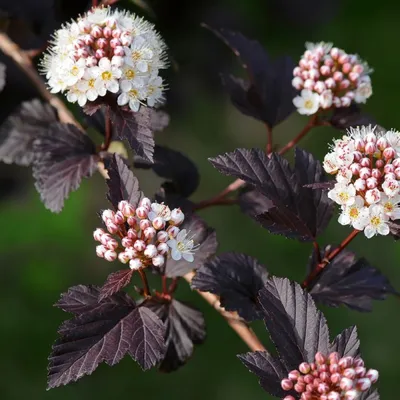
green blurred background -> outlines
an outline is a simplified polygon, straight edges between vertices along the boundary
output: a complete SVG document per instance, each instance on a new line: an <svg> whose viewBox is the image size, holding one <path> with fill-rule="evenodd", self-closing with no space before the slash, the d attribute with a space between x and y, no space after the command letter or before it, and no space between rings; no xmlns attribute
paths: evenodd
<svg viewBox="0 0 400 400"><path fill-rule="evenodd" d="M91 232L99 223L95 213L106 206L104 183L100 175L84 182L78 192L72 193L61 214L55 215L46 210L40 201L28 169L0 165L1 187L0 294L0 395L2 399L78 400L115 398L240 400L270 398L258 385L257 380L234 356L249 350L218 314L184 283L180 284L176 297L195 304L204 311L208 329L208 338L185 367L169 375L152 371L145 373L128 357L113 369L103 364L94 373L71 385L46 392L46 371L47 359L58 326L68 315L51 306L68 287L78 284L101 284L115 266L96 258ZM157 141L188 154L198 166L203 178L194 200L207 198L223 188L231 181L211 167L206 158L240 147L264 147L266 138L264 125L242 115L231 105L219 82L219 71L241 73L239 65L228 48L199 25L203 21L240 30L246 35L261 41L272 55L287 53L297 59L303 51L304 41L331 41L350 52L357 52L374 67L373 81L374 95L365 107L382 126L400 128L399 100L400 82L394 75L400 68L400 54L398 49L400 4L388 0L372 3L363 0L341 1L230 1L226 0L191 2L149 1L157 17L155 21L166 38L178 68L169 73L170 84L168 109L171 119L169 127L157 136ZM256 257L274 274L300 281L303 277L311 246L271 235L241 213L236 206L205 209L200 214L217 230L221 251L241 251ZM366 364L380 371L379 389L382 399L393 399L398 387L400 344L399 300L392 297L382 302L375 302L373 312L366 314L340 309L323 309L333 336L352 324L357 325ZM400 288L399 245L388 238L366 239L360 236L349 247L381 269L395 287ZM324 127L313 130L300 145L322 158L332 137L339 131ZM305 122L305 117L294 115L274 130L276 144L284 144L299 131ZM349 233L349 229L339 226L334 218L319 243L338 243ZM139 171L142 188L150 195L161 181L150 173ZM255 328L264 342L271 348L264 328L259 324ZM2 95L1 105L8 102Z"/></svg>

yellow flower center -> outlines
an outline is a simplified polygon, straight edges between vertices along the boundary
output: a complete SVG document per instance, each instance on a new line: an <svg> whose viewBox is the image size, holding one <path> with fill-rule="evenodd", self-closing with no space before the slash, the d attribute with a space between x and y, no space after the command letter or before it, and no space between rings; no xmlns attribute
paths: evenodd
<svg viewBox="0 0 400 400"><path fill-rule="evenodd" d="M380 225L381 223L381 218L379 216L375 216L373 217L372 217L370 221L372 225L376 227Z"/></svg>
<svg viewBox="0 0 400 400"><path fill-rule="evenodd" d="M107 71L103 72L101 75L103 80L111 80L112 76L111 72Z"/></svg>
<svg viewBox="0 0 400 400"><path fill-rule="evenodd" d="M354 207L353 207L351 208L350 209L349 216L354 219L358 218L359 214L359 212L358 208Z"/></svg>
<svg viewBox="0 0 400 400"><path fill-rule="evenodd" d="M348 201L350 196L349 195L349 194L345 192L340 192L338 196L342 202L344 202Z"/></svg>
<svg viewBox="0 0 400 400"><path fill-rule="evenodd" d="M88 85L90 88L94 88L95 83L95 79L91 78L93 79L91 79L88 81Z"/></svg>
<svg viewBox="0 0 400 400"><path fill-rule="evenodd" d="M131 89L129 92L130 96L135 97L139 96L138 95L138 91L135 89Z"/></svg>
<svg viewBox="0 0 400 400"><path fill-rule="evenodd" d="M131 69L130 69L126 71L126 74L125 74L128 79L133 79L135 76L135 72Z"/></svg>
<svg viewBox="0 0 400 400"><path fill-rule="evenodd" d="M384 208L385 212L389 212L393 211L394 207L392 203L388 202L384 204Z"/></svg>
<svg viewBox="0 0 400 400"><path fill-rule="evenodd" d="M131 56L131 57L133 61L137 61L141 59L141 53L138 51L134 51Z"/></svg>
<svg viewBox="0 0 400 400"><path fill-rule="evenodd" d="M71 70L71 74L75 76L77 76L79 73L79 68L77 66L73 66Z"/></svg>
<svg viewBox="0 0 400 400"><path fill-rule="evenodd" d="M313 107L314 104L312 100L306 100L304 104L304 107L308 109L314 108Z"/></svg>

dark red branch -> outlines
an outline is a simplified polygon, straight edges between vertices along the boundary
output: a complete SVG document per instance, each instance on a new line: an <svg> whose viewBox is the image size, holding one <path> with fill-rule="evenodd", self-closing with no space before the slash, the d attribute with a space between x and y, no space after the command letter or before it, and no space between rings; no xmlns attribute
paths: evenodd
<svg viewBox="0 0 400 400"><path fill-rule="evenodd" d="M143 286L143 291L144 297L150 297L150 291L148 282L146 274L144 270L143 269L139 269L139 273L143 283L144 287Z"/></svg>
<svg viewBox="0 0 400 400"><path fill-rule="evenodd" d="M268 125L266 123L267 135L267 140L266 153L269 154L273 151L273 139L272 128Z"/></svg>

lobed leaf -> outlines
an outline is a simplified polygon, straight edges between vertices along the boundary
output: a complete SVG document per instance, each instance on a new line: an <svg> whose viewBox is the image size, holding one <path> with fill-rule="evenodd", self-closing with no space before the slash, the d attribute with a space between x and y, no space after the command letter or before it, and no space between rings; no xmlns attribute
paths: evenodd
<svg viewBox="0 0 400 400"><path fill-rule="evenodd" d="M355 326L346 329L336 337L330 346L330 352L338 352L341 357L355 357L359 355L359 350L360 342L358 338L357 329Z"/></svg>
<svg viewBox="0 0 400 400"><path fill-rule="evenodd" d="M99 297L99 302L109 297L118 292L130 283L133 273L133 269L124 269L116 272L112 273L108 276L106 281L104 285L102 286Z"/></svg>
<svg viewBox="0 0 400 400"><path fill-rule="evenodd" d="M91 176L97 170L97 159L96 150L94 144L89 137L75 126L71 124L65 124L56 122L49 125L46 133L36 138L33 149L34 149L35 157L33 164L33 175L36 181L35 185L45 206L53 212L60 212L64 205L64 201L68 198L70 192L78 189L83 178Z"/></svg>
<svg viewBox="0 0 400 400"><path fill-rule="evenodd" d="M268 273L265 267L259 263L256 259L241 253L224 253L208 261L201 267L197 270L196 274L191 283L192 288L205 292L210 292L220 297L221 305L228 311L237 311L240 317L248 321L261 319L262 315L257 303L257 296L259 291L264 285L268 278Z"/></svg>

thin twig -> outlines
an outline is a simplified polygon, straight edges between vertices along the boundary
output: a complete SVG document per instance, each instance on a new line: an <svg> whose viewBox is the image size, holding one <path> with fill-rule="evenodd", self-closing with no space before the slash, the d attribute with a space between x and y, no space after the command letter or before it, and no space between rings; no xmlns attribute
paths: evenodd
<svg viewBox="0 0 400 400"><path fill-rule="evenodd" d="M270 126L266 124L267 134L267 140L266 153L269 154L272 152L273 148L273 138L272 129Z"/></svg>
<svg viewBox="0 0 400 400"><path fill-rule="evenodd" d="M0 50L7 55L12 58L15 62L27 76L38 90L42 97L50 103L57 110L60 121L66 123L70 123L75 125L82 129L81 125L79 124L62 101L48 91L45 84L38 74L31 61L15 43L4 33L0 33ZM264 347L251 329L233 313L228 313L220 307L218 311L222 314L229 324L238 334L247 345L254 351L265 351ZM219 302L217 297L209 293L198 292L200 295L216 308ZM142 276L143 271L139 270L141 276L145 287L142 294L146 296L150 294L146 275ZM228 193L238 188L242 185L238 182L227 187ZM176 289L177 280L173 280L169 290L172 291ZM194 275L189 275L184 277L189 283Z"/></svg>
<svg viewBox="0 0 400 400"><path fill-rule="evenodd" d="M302 285L305 289L320 273L334 258L346 248L353 239L357 236L360 231L355 229L341 242L341 243L337 248L332 251L317 265L315 269L311 271L311 273L307 276Z"/></svg>
<svg viewBox="0 0 400 400"><path fill-rule="evenodd" d="M251 328L249 328L246 324L237 314L237 313L225 311L220 305L218 297L208 292L197 291L204 299L224 317L227 322L231 327L240 337L248 346L252 351L267 351ZM184 276L184 279L190 284L195 274L194 272L190 272Z"/></svg>
<svg viewBox="0 0 400 400"><path fill-rule="evenodd" d="M112 132L111 123L110 112L109 107L106 107L105 116L105 139L104 143L101 148L101 150L105 151L108 150L109 147L112 139Z"/></svg>
<svg viewBox="0 0 400 400"><path fill-rule="evenodd" d="M222 198L206 200L205 201L194 204L193 209L196 210L203 209L207 208L211 206L224 205L233 205L238 203L239 202L235 199L228 198L222 197Z"/></svg>
<svg viewBox="0 0 400 400"><path fill-rule="evenodd" d="M144 270L142 269L140 269L138 270L144 286L143 288L144 292L144 297L150 297L150 295L151 295L149 286L146 274Z"/></svg>

